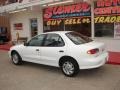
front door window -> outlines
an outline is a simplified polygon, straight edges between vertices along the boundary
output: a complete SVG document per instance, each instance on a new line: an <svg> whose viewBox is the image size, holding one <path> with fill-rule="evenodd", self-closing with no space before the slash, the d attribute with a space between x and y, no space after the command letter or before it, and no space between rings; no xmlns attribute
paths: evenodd
<svg viewBox="0 0 120 90"><path fill-rule="evenodd" d="M44 38L45 38L45 35L43 34L38 36L37 36L33 38L28 42L28 46L34 46L38 47L42 46Z"/></svg>

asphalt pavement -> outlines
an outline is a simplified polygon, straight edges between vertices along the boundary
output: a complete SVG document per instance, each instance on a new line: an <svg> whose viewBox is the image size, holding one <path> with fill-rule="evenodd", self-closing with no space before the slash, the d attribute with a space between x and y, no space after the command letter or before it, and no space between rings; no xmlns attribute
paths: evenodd
<svg viewBox="0 0 120 90"><path fill-rule="evenodd" d="M72 78L64 76L59 68L52 67L36 64L30 63L26 63L26 62L22 65L21 66L17 66L11 63L11 62L6 51L0 51L0 90L120 90L120 65L113 65L107 64L102 67L98 69L86 70L81 70L77 76Z"/></svg>

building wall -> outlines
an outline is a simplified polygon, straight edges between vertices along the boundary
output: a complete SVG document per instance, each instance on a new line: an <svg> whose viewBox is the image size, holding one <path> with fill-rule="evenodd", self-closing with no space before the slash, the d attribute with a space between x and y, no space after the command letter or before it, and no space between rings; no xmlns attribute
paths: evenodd
<svg viewBox="0 0 120 90"><path fill-rule="evenodd" d="M106 37L103 37L99 38L95 38L94 40L98 42L102 42L105 43L106 49L107 51L116 52L120 52L120 40L118 39L110 38Z"/></svg>
<svg viewBox="0 0 120 90"><path fill-rule="evenodd" d="M35 18L37 18L38 22L38 34L42 33L43 31L43 22L42 11L23 11L25 12L20 12L13 14L10 15L11 29L12 41L16 40L17 38L16 33L19 33L19 37L24 37L31 38L31 33L30 29L31 31L30 26L30 19ZM17 23L22 23L23 25L23 30L15 30L14 28L14 24Z"/></svg>

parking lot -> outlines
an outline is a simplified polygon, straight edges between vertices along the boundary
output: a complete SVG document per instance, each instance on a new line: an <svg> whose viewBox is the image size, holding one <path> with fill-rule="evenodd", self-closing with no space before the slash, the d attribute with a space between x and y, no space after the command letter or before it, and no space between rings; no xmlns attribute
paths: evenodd
<svg viewBox="0 0 120 90"><path fill-rule="evenodd" d="M12 64L10 60L6 51L0 51L0 90L120 90L120 66L118 65L110 65L106 64L106 65L98 69L86 70L81 70L79 74L75 77L71 78L69 77L65 77L60 70L60 69L52 67L41 65L30 63L24 63L24 64L20 66L16 66Z"/></svg>

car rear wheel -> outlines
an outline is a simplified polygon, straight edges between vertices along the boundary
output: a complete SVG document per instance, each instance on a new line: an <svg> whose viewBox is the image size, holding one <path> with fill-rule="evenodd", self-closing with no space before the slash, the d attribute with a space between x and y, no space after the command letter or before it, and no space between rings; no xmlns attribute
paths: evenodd
<svg viewBox="0 0 120 90"><path fill-rule="evenodd" d="M65 75L69 77L71 77L77 75L79 71L79 67L76 61L72 60L67 60L63 61L63 62L61 66L62 71L64 74Z"/></svg>
<svg viewBox="0 0 120 90"><path fill-rule="evenodd" d="M20 56L17 52L13 52L12 55L12 62L16 65L18 65L22 64L22 58Z"/></svg>

